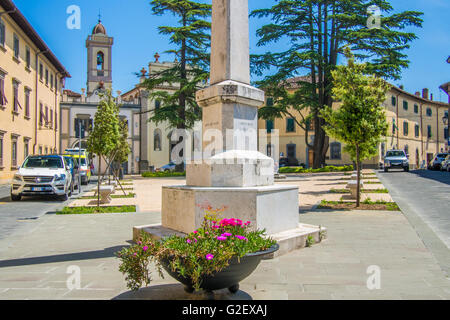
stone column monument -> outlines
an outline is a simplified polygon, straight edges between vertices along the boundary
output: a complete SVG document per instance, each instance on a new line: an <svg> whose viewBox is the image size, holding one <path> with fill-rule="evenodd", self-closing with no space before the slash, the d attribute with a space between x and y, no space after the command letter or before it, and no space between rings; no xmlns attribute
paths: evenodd
<svg viewBox="0 0 450 320"><path fill-rule="evenodd" d="M205 213L198 205L207 201L214 207L228 206L222 218L236 218L246 221L251 221L253 226L263 229L280 243L280 253L284 253L304 245L306 235L313 234L318 237L319 227L299 225L298 187L293 185L274 185L274 164L273 159L257 151L257 130L258 108L264 104L264 92L250 85L249 37L248 14L248 0L213 0L212 19L211 78L210 87L197 92L197 102L203 109L202 125L203 129L203 148L204 152L211 145L212 135L219 147L212 150L211 155L205 159L188 163L186 185L180 186L165 186L162 190L162 225L135 227L134 234L135 239L142 229L158 237L174 233L190 233L201 226Z"/></svg>

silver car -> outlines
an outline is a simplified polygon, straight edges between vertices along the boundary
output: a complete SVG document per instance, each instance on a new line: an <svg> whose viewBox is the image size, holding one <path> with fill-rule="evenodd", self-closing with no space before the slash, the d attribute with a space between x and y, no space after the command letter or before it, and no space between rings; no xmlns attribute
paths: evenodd
<svg viewBox="0 0 450 320"><path fill-rule="evenodd" d="M384 170L386 173L390 169L402 169L407 172L409 171L409 161L408 157L403 150L389 150L386 154L384 160Z"/></svg>
<svg viewBox="0 0 450 320"><path fill-rule="evenodd" d="M31 196L50 195L57 196L62 200L67 200L72 191L72 176L70 168L64 160L63 156L57 155L44 155L40 156L28 156L15 175L11 184L11 201L20 201L23 196Z"/></svg>
<svg viewBox="0 0 450 320"><path fill-rule="evenodd" d="M443 160L441 166L441 171L445 171L450 172L450 154L448 155L447 155L445 159L444 158L444 162Z"/></svg>

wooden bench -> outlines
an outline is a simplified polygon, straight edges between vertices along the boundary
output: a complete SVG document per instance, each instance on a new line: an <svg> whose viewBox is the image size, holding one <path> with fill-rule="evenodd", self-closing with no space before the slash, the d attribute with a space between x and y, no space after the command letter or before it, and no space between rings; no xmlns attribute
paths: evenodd
<svg viewBox="0 0 450 320"><path fill-rule="evenodd" d="M346 188L350 190L352 199L356 199L357 197L357 180L350 180L348 183ZM362 181L360 181L360 190L362 190L364 185Z"/></svg>
<svg viewBox="0 0 450 320"><path fill-rule="evenodd" d="M114 186L100 186L99 190L100 196L100 203L103 204L109 204L112 200L111 195L114 191L115 190ZM96 188L95 193L94 197L98 195L98 191Z"/></svg>

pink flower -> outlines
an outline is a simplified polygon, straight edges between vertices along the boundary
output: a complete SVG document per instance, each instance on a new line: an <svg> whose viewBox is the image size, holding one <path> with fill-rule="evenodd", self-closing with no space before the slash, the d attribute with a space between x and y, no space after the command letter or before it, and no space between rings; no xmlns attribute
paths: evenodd
<svg viewBox="0 0 450 320"><path fill-rule="evenodd" d="M214 257L215 256L211 254L207 254L206 256L206 260L212 260Z"/></svg>
<svg viewBox="0 0 450 320"><path fill-rule="evenodd" d="M227 237L222 236L218 236L216 239L220 241L226 241L227 239Z"/></svg>
<svg viewBox="0 0 450 320"><path fill-rule="evenodd" d="M246 225L250 225L251 223L251 221L248 221L244 224Z"/></svg>
<svg viewBox="0 0 450 320"><path fill-rule="evenodd" d="M225 234L224 232L221 236L227 237L232 236L232 234L227 232Z"/></svg>
<svg viewBox="0 0 450 320"><path fill-rule="evenodd" d="M190 241L192 240L188 239L185 241L189 244L192 242Z"/></svg>
<svg viewBox="0 0 450 320"><path fill-rule="evenodd" d="M133 256L137 256L137 253L134 253Z"/></svg>
<svg viewBox="0 0 450 320"><path fill-rule="evenodd" d="M199 232L197 231L192 232L195 234L196 234Z"/></svg>
<svg viewBox="0 0 450 320"><path fill-rule="evenodd" d="M142 249L144 250L142 251L147 251L148 250L148 246L144 246Z"/></svg>
<svg viewBox="0 0 450 320"><path fill-rule="evenodd" d="M238 239L248 241L248 239L246 237L238 235L236 235L236 239L237 237Z"/></svg>

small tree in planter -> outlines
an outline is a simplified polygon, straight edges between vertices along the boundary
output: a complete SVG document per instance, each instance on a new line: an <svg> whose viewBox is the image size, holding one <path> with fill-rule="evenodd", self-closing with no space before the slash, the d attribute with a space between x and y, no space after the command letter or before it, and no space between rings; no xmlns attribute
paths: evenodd
<svg viewBox="0 0 450 320"><path fill-rule="evenodd" d="M98 193L98 207L100 204L100 192L99 192L101 180L101 165L102 157L110 155L116 150L120 136L119 113L119 109L112 96L110 90L106 90L106 92L101 95L101 100L94 118L94 126L88 137L87 146L88 153L89 152L97 155L99 160L97 193Z"/></svg>
<svg viewBox="0 0 450 320"><path fill-rule="evenodd" d="M337 110L327 107L323 110L322 115L327 124L324 128L328 135L346 143L345 151L348 152L356 164L357 170L357 201L356 206L359 207L360 203L360 173L361 169L360 164L362 160L370 158L376 155L378 151L377 145L381 142L383 136L386 136L388 126L384 110L383 103L390 88L390 85L380 78L375 76L366 76L367 64L355 64L354 57L349 48L345 48L345 54L348 60L347 66L338 66L336 70L332 71L333 81L333 91L334 99L342 103L342 104Z"/></svg>
<svg viewBox="0 0 450 320"><path fill-rule="evenodd" d="M265 237L265 230L252 230L250 221L244 222L238 219L223 219L219 221L218 217L226 208L213 209L209 204L204 207L206 214L202 227L185 237L173 236L160 240L155 240L143 233L137 244L121 250L118 255L121 261L119 270L126 275L127 287L133 290L137 290L143 286L147 286L151 281L149 269L149 263L154 262L161 277L163 277L162 268L166 270L170 275L185 285L185 290L189 292L202 289L209 291L218 289L227 288L233 293L237 291L239 287L238 283L250 274L257 266L264 255L275 252L279 247L273 239ZM226 269L227 277L221 277L221 272Z"/></svg>

